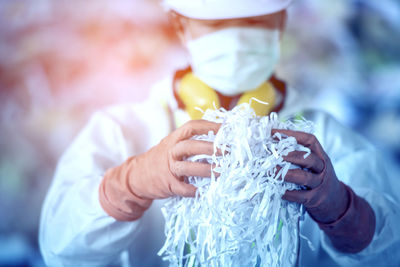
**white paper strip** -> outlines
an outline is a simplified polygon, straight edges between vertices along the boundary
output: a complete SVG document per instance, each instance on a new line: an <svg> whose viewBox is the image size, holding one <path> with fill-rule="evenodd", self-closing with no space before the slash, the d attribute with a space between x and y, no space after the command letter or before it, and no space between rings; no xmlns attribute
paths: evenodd
<svg viewBox="0 0 400 267"><path fill-rule="evenodd" d="M278 133L271 137L271 129L288 129L312 132L312 123L305 120L280 122L276 113L263 117L257 117L248 104L243 104L229 111L223 109L206 111L202 119L223 123L216 136L211 132L207 135L197 136L193 139L214 142L214 148L220 148L223 156L214 156L198 155L187 160L194 161L205 161L215 165L214 171L220 173L219 178L188 177L188 181L198 188L196 198L175 197L168 200L163 208L163 213L166 220L165 229L166 241L159 254L173 266L256 266L293 266L297 259L299 234L298 229L298 222L301 215L300 205L280 199L285 191L300 189L297 185L284 182L282 178L292 166L282 158L293 150L310 151L297 143L296 139ZM282 168L277 171L277 166Z"/></svg>

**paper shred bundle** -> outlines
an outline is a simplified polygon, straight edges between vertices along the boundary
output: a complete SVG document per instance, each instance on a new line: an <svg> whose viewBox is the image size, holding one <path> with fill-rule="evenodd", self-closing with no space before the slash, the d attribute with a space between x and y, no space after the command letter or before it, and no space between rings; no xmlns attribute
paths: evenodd
<svg viewBox="0 0 400 267"><path fill-rule="evenodd" d="M211 131L208 135L196 136L194 139L214 142L214 152L218 147L222 152L222 156L197 155L186 160L195 161L205 161L215 165L214 171L221 175L217 178L212 178L189 177L187 181L198 188L195 198L172 197L166 202L162 210L166 221L165 227L166 241L159 254L173 266L256 266L291 266L295 265L298 256L299 234L298 222L302 214L300 205L280 199L285 191L298 189L297 185L283 182L282 178L293 166L283 160L283 156L294 150L309 151L308 149L298 144L295 138L277 134L271 137L271 129L286 129L312 132L312 123L304 120L280 122L276 113L263 117L257 117L248 104L243 104L229 111L223 109L206 111L202 119L223 123L216 136Z"/></svg>

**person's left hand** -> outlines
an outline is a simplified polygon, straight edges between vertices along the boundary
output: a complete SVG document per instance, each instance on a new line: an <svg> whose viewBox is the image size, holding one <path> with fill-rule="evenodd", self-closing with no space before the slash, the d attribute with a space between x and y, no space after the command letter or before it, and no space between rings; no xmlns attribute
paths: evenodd
<svg viewBox="0 0 400 267"><path fill-rule="evenodd" d="M304 159L306 152L294 151L285 156L284 160L292 163L301 167L300 169L289 170L284 178L285 181L294 183L305 187L305 190L300 190L286 191L282 198L286 200L304 204L306 209L313 219L320 223L330 223L335 221L341 217L345 212L349 204L349 196L345 185L338 180L331 162L328 156L324 151L320 143L314 135L303 132L287 130L279 130L273 129L272 134L278 132L285 135L295 137L298 143L310 149L311 153Z"/></svg>
<svg viewBox="0 0 400 267"><path fill-rule="evenodd" d="M314 220L330 239L332 243L339 251L347 253L355 253L359 252L368 246L372 240L374 235L376 222L374 212L368 202L361 197L357 196L351 188L338 180L330 159L315 136L303 132L287 130L273 130L271 134L279 133L296 138L297 142L311 150L311 154L304 158L305 152L294 151L289 154L283 159L301 167L303 169L297 169L289 170L283 180L303 186L303 190L286 191L282 198L286 200L304 204L307 211Z"/></svg>

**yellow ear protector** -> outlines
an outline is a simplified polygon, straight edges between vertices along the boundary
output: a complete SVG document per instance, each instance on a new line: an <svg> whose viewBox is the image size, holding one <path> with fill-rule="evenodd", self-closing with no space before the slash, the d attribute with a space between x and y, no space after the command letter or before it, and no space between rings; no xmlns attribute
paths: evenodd
<svg viewBox="0 0 400 267"><path fill-rule="evenodd" d="M204 111L208 109L220 108L222 106L221 99L217 92L199 79L191 72L184 75L179 84L177 90L177 94L182 102L185 110L189 115L191 119L201 119L203 114L200 110ZM238 97L233 97L232 100L237 101L235 105L239 105L243 103L249 103L258 116L264 116L269 114L274 109L276 101L276 93L273 86L270 82L265 82L255 89L244 93ZM267 105L259 102L265 102L269 104Z"/></svg>

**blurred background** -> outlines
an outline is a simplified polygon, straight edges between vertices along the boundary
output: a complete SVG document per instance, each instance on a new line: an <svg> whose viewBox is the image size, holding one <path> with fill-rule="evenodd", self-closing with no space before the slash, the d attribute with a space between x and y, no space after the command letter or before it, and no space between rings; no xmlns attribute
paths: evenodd
<svg viewBox="0 0 400 267"><path fill-rule="evenodd" d="M172 73L177 68L187 65L186 55L180 46L162 8L157 0L78 0L72 1L30 0L0 0L0 257L0 266L44 266L38 248L38 226L42 202L52 179L58 158L88 119L93 111L111 104L144 100L152 84ZM283 55L277 74L292 86L313 97L313 106L326 110L339 120L364 136L377 146L385 158L389 174L395 180L400 174L400 6L399 0L339 0L335 1L299 0L289 10L288 29L283 41Z"/></svg>

